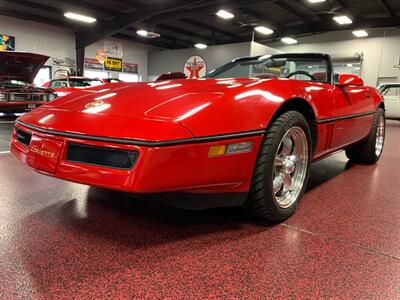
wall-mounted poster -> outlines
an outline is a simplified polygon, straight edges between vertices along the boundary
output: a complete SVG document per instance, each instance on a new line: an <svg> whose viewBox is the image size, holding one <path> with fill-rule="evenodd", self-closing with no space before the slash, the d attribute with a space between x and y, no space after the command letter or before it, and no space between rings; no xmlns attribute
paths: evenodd
<svg viewBox="0 0 400 300"><path fill-rule="evenodd" d="M76 64L76 63L75 59L66 57L52 57L53 61L53 65L56 66L62 66L64 67L75 68Z"/></svg>
<svg viewBox="0 0 400 300"><path fill-rule="evenodd" d="M15 38L16 37L7 35L1 34L0 35L0 51L8 50L9 51L15 51Z"/></svg>
<svg viewBox="0 0 400 300"><path fill-rule="evenodd" d="M138 64L128 63L123 63L123 72L125 73L138 74Z"/></svg>
<svg viewBox="0 0 400 300"><path fill-rule="evenodd" d="M106 57L111 58L123 59L123 48L122 43L114 41L106 40L105 40L103 45L106 56Z"/></svg>
<svg viewBox="0 0 400 300"><path fill-rule="evenodd" d="M107 58L105 62L104 63L104 69L110 71L116 71L121 72L122 70L122 59L111 58Z"/></svg>
<svg viewBox="0 0 400 300"><path fill-rule="evenodd" d="M85 69L98 70L104 70L104 64L100 62L99 61L99 60L91 58L85 58Z"/></svg>
<svg viewBox="0 0 400 300"><path fill-rule="evenodd" d="M184 72L188 79L198 79L206 75L207 69L206 63L204 59L200 56L196 55L189 57L184 66Z"/></svg>

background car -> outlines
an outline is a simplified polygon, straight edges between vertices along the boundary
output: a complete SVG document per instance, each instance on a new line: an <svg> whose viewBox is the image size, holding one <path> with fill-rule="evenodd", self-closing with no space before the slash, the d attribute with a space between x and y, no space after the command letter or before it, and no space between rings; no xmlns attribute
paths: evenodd
<svg viewBox="0 0 400 300"><path fill-rule="evenodd" d="M33 86L33 81L43 64L48 60L48 56L30 53L0 51L0 112L4 114L13 113L22 113L36 108L50 101L54 100L57 96L51 88L41 88Z"/></svg>
<svg viewBox="0 0 400 300"><path fill-rule="evenodd" d="M42 86L46 88L50 88L54 89L58 96L65 96L71 93L85 89L89 89L97 87L108 83L98 78L88 78L84 77L68 76L69 77L64 77L53 79Z"/></svg>
<svg viewBox="0 0 400 300"><path fill-rule="evenodd" d="M389 119L395 119L400 120L400 83L390 83L386 84L383 84L378 87L379 91L383 94L386 110L386 117Z"/></svg>

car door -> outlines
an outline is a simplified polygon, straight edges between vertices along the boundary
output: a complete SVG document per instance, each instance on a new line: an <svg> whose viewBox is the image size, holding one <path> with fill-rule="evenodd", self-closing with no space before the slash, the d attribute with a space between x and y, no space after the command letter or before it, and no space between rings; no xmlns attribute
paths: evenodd
<svg viewBox="0 0 400 300"><path fill-rule="evenodd" d="M358 141L366 137L371 129L373 119L375 110L375 104L369 87L358 85L351 85L343 86L335 85L333 89L333 98L335 103L336 115L336 123L332 147L334 149L338 149Z"/></svg>
<svg viewBox="0 0 400 300"><path fill-rule="evenodd" d="M382 91L382 93L384 97L385 106L386 110L386 117L390 119L400 119L400 86L388 86L387 88Z"/></svg>

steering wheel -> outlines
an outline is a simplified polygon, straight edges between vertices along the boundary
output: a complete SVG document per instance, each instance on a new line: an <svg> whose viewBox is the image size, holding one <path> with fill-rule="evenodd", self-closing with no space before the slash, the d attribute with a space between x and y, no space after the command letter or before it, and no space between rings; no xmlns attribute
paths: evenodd
<svg viewBox="0 0 400 300"><path fill-rule="evenodd" d="M289 78L296 75L304 75L311 78L312 81L318 81L318 79L314 76L305 71L303 71L299 70L299 71L292 72L287 75L286 78Z"/></svg>

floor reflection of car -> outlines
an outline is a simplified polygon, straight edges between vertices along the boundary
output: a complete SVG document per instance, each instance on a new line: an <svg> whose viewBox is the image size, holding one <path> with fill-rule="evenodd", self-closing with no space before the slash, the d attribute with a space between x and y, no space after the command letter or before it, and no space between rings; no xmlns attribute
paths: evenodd
<svg viewBox="0 0 400 300"><path fill-rule="evenodd" d="M378 87L379 91L383 94L386 110L386 117L390 119L396 119L400 120L400 83L390 83L386 84L383 84Z"/></svg>
<svg viewBox="0 0 400 300"><path fill-rule="evenodd" d="M58 96L64 96L83 89L88 89L100 86L106 84L105 82L98 78L94 78L76 77L68 76L70 77L57 78L50 81L44 84L43 87L51 88L55 90Z"/></svg>
<svg viewBox="0 0 400 300"><path fill-rule="evenodd" d="M0 113L21 113L29 111L46 103L49 101L54 100L57 96L52 89L35 87L32 83L43 64L48 60L48 56L30 53L0 51Z"/></svg>

